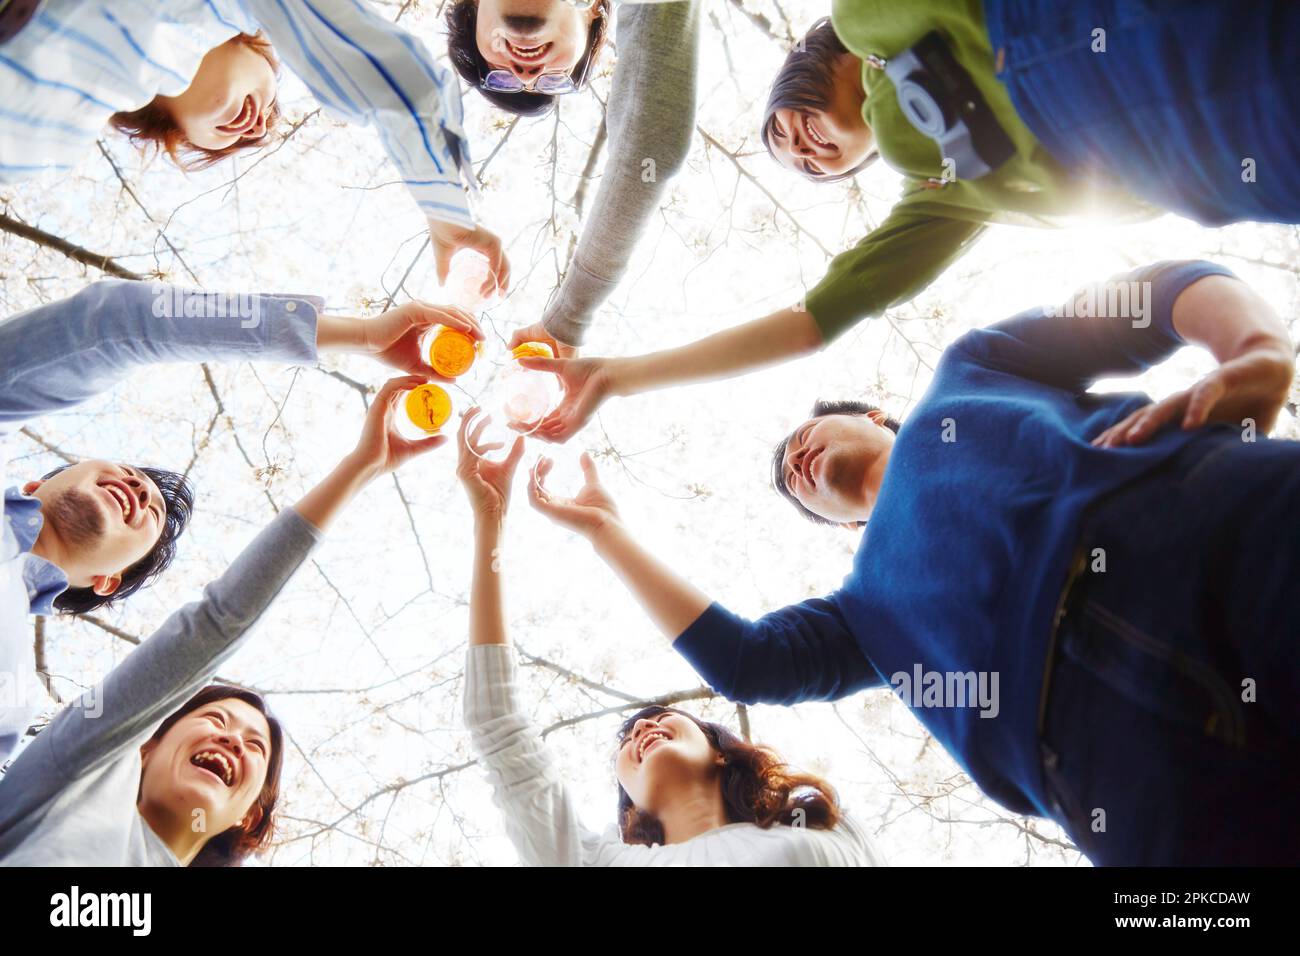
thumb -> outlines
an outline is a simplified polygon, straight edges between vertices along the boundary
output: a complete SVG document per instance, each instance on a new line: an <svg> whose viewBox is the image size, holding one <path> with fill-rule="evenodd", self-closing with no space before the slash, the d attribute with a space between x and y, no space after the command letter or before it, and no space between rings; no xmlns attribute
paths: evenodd
<svg viewBox="0 0 1300 956"><path fill-rule="evenodd" d="M434 254L437 278L439 286L445 286L449 274L450 262L453 250L445 246L435 238L431 240L432 244L432 250Z"/></svg>
<svg viewBox="0 0 1300 956"><path fill-rule="evenodd" d="M564 370L569 360L564 359L537 357L523 357L517 360L523 368L531 370L550 372L558 374Z"/></svg>
<svg viewBox="0 0 1300 956"><path fill-rule="evenodd" d="M589 453L583 452L580 458L580 464L585 480L590 484L598 483L599 478L596 466Z"/></svg>

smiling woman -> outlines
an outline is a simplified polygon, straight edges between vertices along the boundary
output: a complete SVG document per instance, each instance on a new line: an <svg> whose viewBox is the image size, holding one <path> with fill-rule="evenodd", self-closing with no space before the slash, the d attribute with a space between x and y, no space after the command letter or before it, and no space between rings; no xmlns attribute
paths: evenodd
<svg viewBox="0 0 1300 956"><path fill-rule="evenodd" d="M260 35L240 34L208 53L203 59L189 87L176 97L159 95L141 109L114 113L108 122L138 144L153 144L184 169L195 170L209 167L242 150L264 147L281 113L276 99L278 62L270 43Z"/></svg>

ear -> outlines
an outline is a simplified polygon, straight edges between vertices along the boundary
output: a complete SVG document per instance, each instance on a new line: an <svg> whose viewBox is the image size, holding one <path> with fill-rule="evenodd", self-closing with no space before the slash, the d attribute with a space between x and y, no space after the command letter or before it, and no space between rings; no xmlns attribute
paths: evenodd
<svg viewBox="0 0 1300 956"><path fill-rule="evenodd" d="M23 485L21 489L22 493L29 496L33 494L44 482L43 480L32 480Z"/></svg>
<svg viewBox="0 0 1300 956"><path fill-rule="evenodd" d="M867 417L875 424L883 428L888 417L884 411L879 409L874 409L866 413Z"/></svg>
<svg viewBox="0 0 1300 956"><path fill-rule="evenodd" d="M838 525L842 528L851 531L856 531L860 530L864 523L854 522L845 522Z"/></svg>
<svg viewBox="0 0 1300 956"><path fill-rule="evenodd" d="M263 812L260 806L255 803L239 822L238 826L247 833L259 825L263 817Z"/></svg>
<svg viewBox="0 0 1300 956"><path fill-rule="evenodd" d="M91 586L94 593L100 596L107 596L111 595L117 591L121 583L121 578L120 574L114 574L112 575L97 575L92 577L92 582Z"/></svg>
<svg viewBox="0 0 1300 956"><path fill-rule="evenodd" d="M158 740L150 740L140 746L142 768L146 765L153 751L157 748Z"/></svg>

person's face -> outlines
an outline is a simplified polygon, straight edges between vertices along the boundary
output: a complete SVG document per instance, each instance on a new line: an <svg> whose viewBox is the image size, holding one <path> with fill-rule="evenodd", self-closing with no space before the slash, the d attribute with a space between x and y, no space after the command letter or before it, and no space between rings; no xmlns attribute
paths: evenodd
<svg viewBox="0 0 1300 956"><path fill-rule="evenodd" d="M617 779L639 809L657 815L683 785L715 776L722 758L696 723L688 717L672 712L666 712L656 716L639 719L618 748L615 770Z"/></svg>
<svg viewBox="0 0 1300 956"><path fill-rule="evenodd" d="M869 477L882 455L887 456L893 445L894 433L883 425L884 413L872 412L866 415L833 414L810 419L797 428L787 444L782 465L782 474L787 488L806 509L828 520L849 524L865 519L869 514L878 489L872 487Z"/></svg>
<svg viewBox="0 0 1300 956"><path fill-rule="evenodd" d="M43 517L49 530L42 528L42 539L50 532L58 542L54 554L72 587L93 587L98 594L111 594L120 583L120 575L152 550L165 527L166 505L158 486L145 474L130 466L99 460L87 460L71 466L48 479L28 482L22 491L41 500Z"/></svg>
<svg viewBox="0 0 1300 956"><path fill-rule="evenodd" d="M830 99L824 110L804 111L782 108L774 114L769 139L774 156L781 165L814 181L846 173L861 164L874 149L874 137L861 115L863 96L860 80L851 71L861 64L855 57L842 58Z"/></svg>
<svg viewBox="0 0 1300 956"><path fill-rule="evenodd" d="M561 0L478 0L476 42L480 53L491 68L509 71L530 87L542 73L559 71L570 75L585 53L590 25L599 13L596 4L584 12Z"/></svg>
<svg viewBox="0 0 1300 956"><path fill-rule="evenodd" d="M148 816L161 815L196 832L215 836L238 824L248 829L257 824L254 804L265 782L271 754L270 728L264 715L245 701L232 698L207 703L181 718L155 743L142 747L143 770L138 805Z"/></svg>
<svg viewBox="0 0 1300 956"><path fill-rule="evenodd" d="M247 44L233 39L208 52L188 88L178 97L159 97L191 145L204 149L220 150L246 139L257 139L264 135L277 92L276 74L267 60Z"/></svg>

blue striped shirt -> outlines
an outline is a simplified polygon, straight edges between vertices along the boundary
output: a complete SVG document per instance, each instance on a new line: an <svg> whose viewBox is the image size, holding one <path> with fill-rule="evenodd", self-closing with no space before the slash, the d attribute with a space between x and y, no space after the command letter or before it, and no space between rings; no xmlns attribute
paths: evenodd
<svg viewBox="0 0 1300 956"><path fill-rule="evenodd" d="M71 169L96 140L113 112L138 110L158 95L177 96L189 86L205 53L240 33L265 32L281 61L303 81L324 108L347 121L376 127L382 144L421 210L430 218L473 226L467 193L474 181L462 126L463 114L458 82L422 42L374 12L361 0L117 0L111 5L90 0L49 0L23 31L0 51L0 182L14 182L50 169Z"/></svg>

